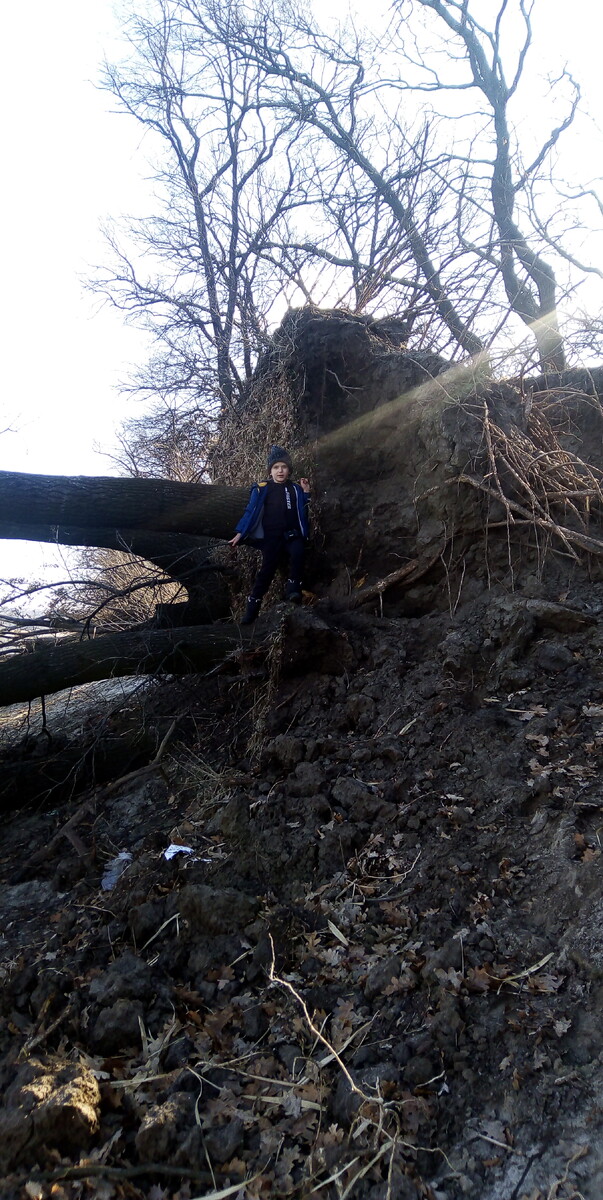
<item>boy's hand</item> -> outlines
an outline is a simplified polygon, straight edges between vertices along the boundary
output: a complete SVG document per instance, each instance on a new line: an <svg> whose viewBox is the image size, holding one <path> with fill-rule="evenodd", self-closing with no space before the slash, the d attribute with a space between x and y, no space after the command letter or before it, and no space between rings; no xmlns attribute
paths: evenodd
<svg viewBox="0 0 603 1200"><path fill-rule="evenodd" d="M308 478L301 478L299 481L301 487L305 494L310 494L310 486Z"/></svg>
<svg viewBox="0 0 603 1200"><path fill-rule="evenodd" d="M232 548L236 548L237 545L240 541L242 537L241 533L237 533L228 543Z"/></svg>

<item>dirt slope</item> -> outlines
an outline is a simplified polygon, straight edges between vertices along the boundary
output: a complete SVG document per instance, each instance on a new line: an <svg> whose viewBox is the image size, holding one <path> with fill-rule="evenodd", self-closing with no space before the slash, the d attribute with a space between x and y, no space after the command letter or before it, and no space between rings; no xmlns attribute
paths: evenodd
<svg viewBox="0 0 603 1200"><path fill-rule="evenodd" d="M111 722L143 720L158 742L176 717L172 739L157 769L133 780L18 813L5 830L0 901L4 973L0 1139L4 1197L189 1197L206 1195L403 1198L599 1198L603 1188L602 1126L603 1036L599 1015L603 984L599 761L603 744L602 585L572 579L555 597L536 585L515 593L491 590L457 607L414 617L277 608L264 617L256 638L273 634L269 660L259 651L194 685L127 701ZM100 887L107 864L126 851L131 857L111 891ZM69 838L51 839L75 812L82 817ZM163 852L174 840L191 848L167 860Z"/></svg>
<svg viewBox="0 0 603 1200"><path fill-rule="evenodd" d="M313 473L316 528L305 607L265 606L252 644L203 678L153 686L82 712L72 723L57 704L43 732L30 717L0 762L0 795L11 772L17 781L0 863L0 943L4 984L0 1026L0 1170L5 1200L190 1200L194 1197L295 1197L320 1200L598 1200L603 1193L603 958L600 758L603 746L603 584L601 580L602 412L592 377L550 390L503 384L476 391L471 365L445 374L446 363L405 352L401 333L314 311L299 317L264 365L265 388L252 415L257 444L249 446L235 421L227 481L241 484L268 444L298 430L299 464ZM402 570L404 583L379 585Z"/></svg>

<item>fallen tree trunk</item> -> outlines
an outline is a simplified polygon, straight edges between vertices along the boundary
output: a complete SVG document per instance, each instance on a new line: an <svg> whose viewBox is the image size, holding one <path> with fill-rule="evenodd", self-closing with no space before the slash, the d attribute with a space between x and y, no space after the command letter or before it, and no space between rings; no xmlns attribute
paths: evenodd
<svg viewBox="0 0 603 1200"><path fill-rule="evenodd" d="M215 626L194 626L169 630L128 631L104 636L94 640L79 642L70 641L53 647L15 656L0 664L0 705L5 706L26 701L89 682L116 677L156 673L181 674L204 671L241 647L245 634L234 625Z"/></svg>
<svg viewBox="0 0 603 1200"><path fill-rule="evenodd" d="M156 530L165 533L183 533L229 539L247 501L248 489L212 485L182 483L156 479L134 478L47 476L13 472L0 472L0 511L10 515L10 526L52 526L58 529L64 526L97 529L101 527L134 530Z"/></svg>

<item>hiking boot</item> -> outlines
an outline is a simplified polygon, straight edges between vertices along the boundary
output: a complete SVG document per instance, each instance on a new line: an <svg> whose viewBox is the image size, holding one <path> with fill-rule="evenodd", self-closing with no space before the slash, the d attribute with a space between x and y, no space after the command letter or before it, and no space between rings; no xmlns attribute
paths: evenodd
<svg viewBox="0 0 603 1200"><path fill-rule="evenodd" d="M240 622L241 625L249 625L255 622L260 610L261 604L261 599L256 599L252 597L248 597L247 600L246 610Z"/></svg>
<svg viewBox="0 0 603 1200"><path fill-rule="evenodd" d="M296 604L300 604L302 600L302 594L301 585L288 578L285 589L285 599L290 602Z"/></svg>

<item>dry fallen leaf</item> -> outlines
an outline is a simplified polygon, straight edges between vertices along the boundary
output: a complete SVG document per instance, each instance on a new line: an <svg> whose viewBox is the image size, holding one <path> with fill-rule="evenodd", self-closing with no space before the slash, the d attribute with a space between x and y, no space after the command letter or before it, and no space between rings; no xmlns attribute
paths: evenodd
<svg viewBox="0 0 603 1200"><path fill-rule="evenodd" d="M596 860L601 854L601 850L597 848L587 847L583 853L581 861L584 862L591 862Z"/></svg>
<svg viewBox="0 0 603 1200"><path fill-rule="evenodd" d="M459 993L463 980L463 976L461 972L450 967L446 970L440 968L436 968L435 973L442 986L448 986L455 993Z"/></svg>
<svg viewBox="0 0 603 1200"><path fill-rule="evenodd" d="M485 993L489 991L493 983L492 978L488 973L485 968L481 967L476 968L470 967L466 974L465 981L467 989L472 992L481 993Z"/></svg>
<svg viewBox="0 0 603 1200"><path fill-rule="evenodd" d="M412 924L409 909L394 902L389 902L385 901L379 905L383 919L386 923L394 928L409 929Z"/></svg>
<svg viewBox="0 0 603 1200"><path fill-rule="evenodd" d="M561 1037L568 1031L571 1026L572 1022L570 1018L558 1018L553 1024L554 1031L557 1037Z"/></svg>
<svg viewBox="0 0 603 1200"><path fill-rule="evenodd" d="M558 990L563 982L563 976L557 976L549 974L540 974L536 975L531 975L528 980L528 988L532 991L538 993L552 993Z"/></svg>
<svg viewBox="0 0 603 1200"><path fill-rule="evenodd" d="M349 947L349 941L345 936L331 920L327 918L327 924L331 932L345 947Z"/></svg>

